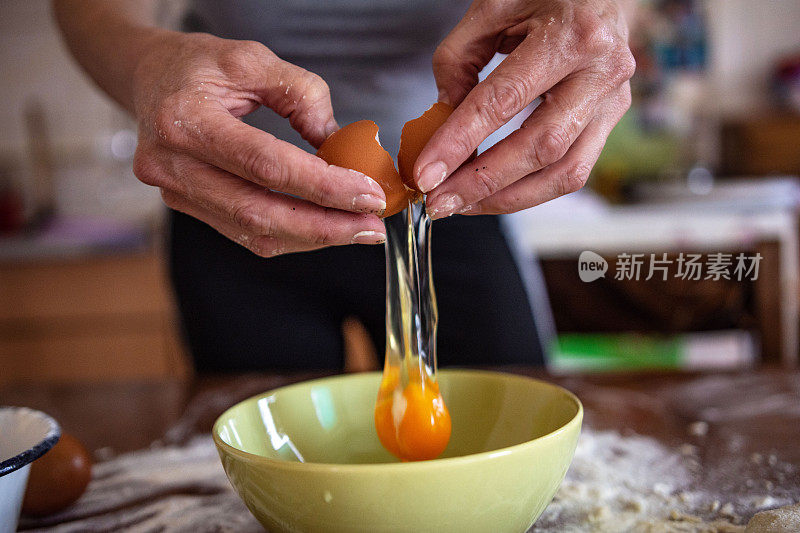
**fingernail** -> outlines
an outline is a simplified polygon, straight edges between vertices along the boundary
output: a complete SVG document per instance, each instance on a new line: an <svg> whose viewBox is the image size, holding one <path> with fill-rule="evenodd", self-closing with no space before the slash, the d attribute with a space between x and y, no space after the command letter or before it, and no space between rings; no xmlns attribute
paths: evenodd
<svg viewBox="0 0 800 533"><path fill-rule="evenodd" d="M437 202L429 209L428 213L431 219L435 219L444 218L450 216L461 209L464 205L464 202L460 195L456 194L450 194L439 198Z"/></svg>
<svg viewBox="0 0 800 533"><path fill-rule="evenodd" d="M386 236L384 233L373 231L360 231L354 235L351 241L352 244L380 244L386 242Z"/></svg>
<svg viewBox="0 0 800 533"><path fill-rule="evenodd" d="M384 190L378 182L372 178L364 174L357 171L351 171L358 175L358 176L362 177L368 189L371 194L380 198L381 196L385 195Z"/></svg>
<svg viewBox="0 0 800 533"><path fill-rule="evenodd" d="M330 136L333 133L340 129L338 123L333 119L332 119L326 124L325 129L326 138Z"/></svg>
<svg viewBox="0 0 800 533"><path fill-rule="evenodd" d="M450 105L450 102L449 97L446 91L442 89L443 90L439 90L438 95L438 101L445 104Z"/></svg>
<svg viewBox="0 0 800 533"><path fill-rule="evenodd" d="M359 194L352 200L352 210L382 215L386 208L386 203L382 198L369 194Z"/></svg>
<svg viewBox="0 0 800 533"><path fill-rule="evenodd" d="M421 171L417 182L420 190L424 193L429 192L443 182L447 175L447 167L443 161L435 161L425 166Z"/></svg>

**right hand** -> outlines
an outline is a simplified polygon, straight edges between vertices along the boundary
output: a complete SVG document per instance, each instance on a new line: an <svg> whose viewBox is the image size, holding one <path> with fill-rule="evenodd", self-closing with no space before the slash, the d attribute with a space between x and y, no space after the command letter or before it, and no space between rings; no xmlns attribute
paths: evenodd
<svg viewBox="0 0 800 533"><path fill-rule="evenodd" d="M155 35L137 65L133 82L134 108L139 125L139 139L134 161L134 173L142 182L160 188L166 205L202 220L227 237L263 257L344 244L377 244L385 241L385 228L379 216L385 208L385 195L380 185L362 173L328 165L321 159L270 134L245 124L239 118L265 105L284 117L315 148L336 128L328 86L319 76L282 60L260 43L220 39L209 35L168 32Z"/></svg>

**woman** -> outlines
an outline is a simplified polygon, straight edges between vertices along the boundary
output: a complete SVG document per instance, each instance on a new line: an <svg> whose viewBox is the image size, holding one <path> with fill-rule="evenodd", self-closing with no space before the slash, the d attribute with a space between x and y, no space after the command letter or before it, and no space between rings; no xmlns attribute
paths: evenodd
<svg viewBox="0 0 800 533"><path fill-rule="evenodd" d="M160 29L153 24L154 3L125 0L55 0L56 16L73 54L98 84L138 119L140 138L133 169L141 181L160 188L170 211L172 276L190 349L198 371L242 371L268 368L339 369L344 361L340 326L345 316L360 317L378 346L383 346L384 284L384 225L378 216L386 206L382 189L367 176L328 165L309 153L342 124L367 118L380 124L383 147L395 155L403 122L418 116L437 98L458 108L425 148L415 165L415 177L434 219L433 262L440 314L439 364L541 364L542 352L522 282L495 215L530 207L582 187L611 129L629 106L632 65L624 19L615 0L477 0L473 3L387 0L190 2L182 33ZM522 127L467 166L460 166L486 137L541 94L545 99ZM481 84L477 73L498 52L510 54Z"/></svg>

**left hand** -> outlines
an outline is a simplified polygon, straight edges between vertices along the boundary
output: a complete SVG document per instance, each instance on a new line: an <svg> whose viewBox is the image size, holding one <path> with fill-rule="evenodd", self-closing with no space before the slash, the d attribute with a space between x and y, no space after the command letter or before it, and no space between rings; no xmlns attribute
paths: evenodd
<svg viewBox="0 0 800 533"><path fill-rule="evenodd" d="M516 212L582 188L610 132L631 104L630 79L636 66L628 45L628 28L616 0L475 0L461 21L443 41L434 54L433 66L441 100L457 108L433 136L416 161L414 173L419 188L427 194L427 207L432 219L456 214L492 214ZM519 129L469 163L462 165L488 136L540 96L544 99ZM496 69L478 84L478 73L497 52L509 54Z"/></svg>

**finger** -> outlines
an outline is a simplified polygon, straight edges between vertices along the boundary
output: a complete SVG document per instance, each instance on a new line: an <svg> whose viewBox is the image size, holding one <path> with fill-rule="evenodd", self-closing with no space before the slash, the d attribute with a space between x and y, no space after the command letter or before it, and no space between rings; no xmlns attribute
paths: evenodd
<svg viewBox="0 0 800 533"><path fill-rule="evenodd" d="M385 193L378 183L360 172L329 165L319 158L266 132L248 125L235 118L223 107L217 106L211 109L205 108L192 122L174 121L168 128L165 141L167 145L263 187L299 196L319 205L345 210L380 213L385 209Z"/></svg>
<svg viewBox="0 0 800 533"><path fill-rule="evenodd" d="M278 78L277 89L270 90L265 95L265 104L290 121L293 128L314 147L318 148L329 135L339 129L338 125L334 117L329 86L320 76L285 61L280 61L280 66L275 70Z"/></svg>
<svg viewBox="0 0 800 533"><path fill-rule="evenodd" d="M414 170L418 186L424 193L432 190L465 161L466 161L482 141L543 93L576 69L576 62L565 54L563 47L552 47L529 35L489 76L473 88L441 127L436 131L418 157Z"/></svg>
<svg viewBox="0 0 800 533"><path fill-rule="evenodd" d="M226 237L262 257L271 257L282 254L307 251L322 248L322 245L312 245L280 238L266 236L245 232L229 220L212 211L203 208L178 194L162 189L162 196L164 203L172 209L182 212L207 224Z"/></svg>
<svg viewBox="0 0 800 533"><path fill-rule="evenodd" d="M469 163L461 166L448 179L429 194L426 200L430 215L435 218L458 212L462 206L474 204L495 193L523 177L561 159L592 117L596 116L596 108L599 99L607 97L611 89L602 73L584 70L569 76L544 95L542 102L517 130Z"/></svg>
<svg viewBox="0 0 800 533"><path fill-rule="evenodd" d="M510 213L540 204L580 189L585 184L590 172L602 149L607 133L611 128L598 121L590 124L564 157L556 163L522 178L504 189L474 205L462 209L463 214L489 214Z"/></svg>
<svg viewBox="0 0 800 533"><path fill-rule="evenodd" d="M494 55L497 30L485 17L480 3L476 2L472 4L464 16L438 46L433 55L433 71L439 93L439 101L456 107L478 82L480 71L487 65Z"/></svg>
<svg viewBox="0 0 800 533"><path fill-rule="evenodd" d="M265 189L216 168L186 159L172 167L171 172L180 178L171 190L232 223L241 233L280 238L315 245L378 244L385 241L385 228L381 219L374 215L324 208L307 201Z"/></svg>
<svg viewBox="0 0 800 533"><path fill-rule="evenodd" d="M558 197L578 190L586 183L592 168L598 159L607 138L614 126L628 108L630 97L623 94L610 105L613 110L608 114L597 118L590 122L563 158L556 162L515 182L509 186L473 205L468 205L461 210L461 214L491 214L510 213L538 205Z"/></svg>
<svg viewBox="0 0 800 533"><path fill-rule="evenodd" d="M320 76L281 59L261 43L250 41L225 41L231 45L220 54L220 69L239 87L246 92L251 92L259 103L271 108L285 118L289 119L294 129L313 146L317 147L332 133L338 129L333 112L328 85Z"/></svg>

